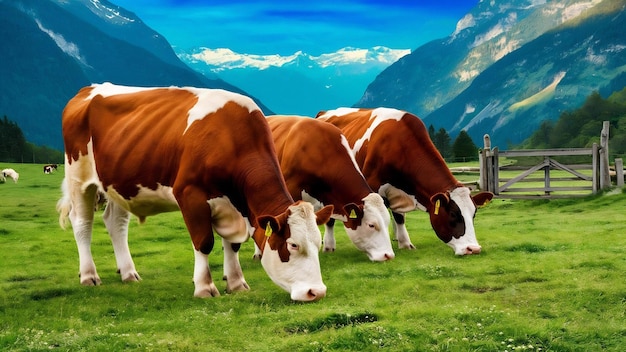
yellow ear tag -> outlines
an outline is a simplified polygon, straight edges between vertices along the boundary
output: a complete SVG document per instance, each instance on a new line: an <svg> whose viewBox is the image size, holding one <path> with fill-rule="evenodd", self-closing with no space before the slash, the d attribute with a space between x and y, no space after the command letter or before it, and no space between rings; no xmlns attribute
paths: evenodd
<svg viewBox="0 0 626 352"><path fill-rule="evenodd" d="M440 206L440 200L437 200L435 204L435 208L434 213L436 215L438 215Z"/></svg>
<svg viewBox="0 0 626 352"><path fill-rule="evenodd" d="M270 237L272 233L272 231L269 221L266 226L265 232L265 236Z"/></svg>
<svg viewBox="0 0 626 352"><path fill-rule="evenodd" d="M352 209L349 215L349 218L352 219L356 219L357 217L357 216L354 209Z"/></svg>

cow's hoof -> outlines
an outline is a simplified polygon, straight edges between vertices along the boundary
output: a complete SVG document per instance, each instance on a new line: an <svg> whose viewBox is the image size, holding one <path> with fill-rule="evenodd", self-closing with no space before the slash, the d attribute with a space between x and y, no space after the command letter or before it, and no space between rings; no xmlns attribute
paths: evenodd
<svg viewBox="0 0 626 352"><path fill-rule="evenodd" d="M122 281L125 282L136 282L141 281L141 278L137 272L130 272L123 276L122 277Z"/></svg>
<svg viewBox="0 0 626 352"><path fill-rule="evenodd" d="M102 284L101 279L96 275L86 275L82 276L78 275L80 276L80 281L81 285L86 286L97 286Z"/></svg>
<svg viewBox="0 0 626 352"><path fill-rule="evenodd" d="M227 286L226 292L229 293L235 292L238 291L246 291L250 290L250 287L249 286L245 281L241 281L241 282L237 284L232 287L228 285Z"/></svg>
<svg viewBox="0 0 626 352"><path fill-rule="evenodd" d="M404 243L400 243L399 246L400 250L401 249L415 250L416 248L413 244L409 242L408 244Z"/></svg>
<svg viewBox="0 0 626 352"><path fill-rule="evenodd" d="M198 289L194 292L194 296L200 298L217 297L221 295L213 283L210 285L204 288Z"/></svg>

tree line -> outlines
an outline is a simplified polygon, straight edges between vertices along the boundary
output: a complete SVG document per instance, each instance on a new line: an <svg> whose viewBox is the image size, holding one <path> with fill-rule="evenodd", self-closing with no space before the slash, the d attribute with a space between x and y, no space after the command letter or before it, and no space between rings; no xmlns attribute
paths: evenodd
<svg viewBox="0 0 626 352"><path fill-rule="evenodd" d="M431 140L442 156L446 161L457 162L473 161L478 159L478 148L469 135L465 130L462 130L453 142L451 144L451 138L445 129L441 128L435 132L434 126L430 125L428 129L429 135Z"/></svg>
<svg viewBox="0 0 626 352"><path fill-rule="evenodd" d="M27 142L22 131L16 123L12 121L5 115L0 121L0 161L4 162L21 163L40 163L44 164L51 163L63 163L64 158L62 152L45 146L37 146L31 143Z"/></svg>
<svg viewBox="0 0 626 352"><path fill-rule="evenodd" d="M589 148L595 143L599 144L603 121L609 121L610 126L609 135L609 159L626 156L626 87L620 91L613 93L606 99L602 98L600 94L595 92L590 95L578 110L562 112L557 121L545 120L535 132L520 146L525 149L570 148Z"/></svg>
<svg viewBox="0 0 626 352"><path fill-rule="evenodd" d="M524 149L570 148L584 148L591 147L593 143L599 143L603 121L610 121L610 131L609 146L610 158L626 156L626 87L605 99L597 92L592 93L578 110L562 112L557 121L547 120L543 121L537 130L518 147ZM36 146L26 141L22 131L16 123L12 121L5 115L0 121L0 161L7 162L40 163L63 163L63 152L44 146ZM434 126L430 124L428 131L430 138L442 156L447 161L460 162L478 160L478 148L466 131L462 130L453 142L444 127L436 131Z"/></svg>

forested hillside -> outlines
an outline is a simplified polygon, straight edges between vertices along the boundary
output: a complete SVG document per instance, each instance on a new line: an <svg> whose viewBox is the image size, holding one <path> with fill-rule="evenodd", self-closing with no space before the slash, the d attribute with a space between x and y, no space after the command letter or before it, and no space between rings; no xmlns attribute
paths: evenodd
<svg viewBox="0 0 626 352"><path fill-rule="evenodd" d="M35 146L34 144L27 142L21 129L18 124L11 120L5 115L0 121L0 162L40 163L63 163L63 153L59 151L43 146Z"/></svg>
<svg viewBox="0 0 626 352"><path fill-rule="evenodd" d="M588 97L582 107L576 110L563 112L557 121L544 121L536 132L531 135L522 145L523 148L532 149L578 147L589 147L594 143L599 143L603 121L610 121L609 146L610 158L626 156L626 87L622 90L614 93L605 100L599 93L595 92Z"/></svg>

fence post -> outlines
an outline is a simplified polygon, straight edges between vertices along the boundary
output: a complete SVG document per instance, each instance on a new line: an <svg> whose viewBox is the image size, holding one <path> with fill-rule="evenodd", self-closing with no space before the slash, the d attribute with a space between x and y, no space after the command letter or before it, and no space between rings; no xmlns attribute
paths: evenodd
<svg viewBox="0 0 626 352"><path fill-rule="evenodd" d="M490 181L491 185L491 192L495 194L495 195L499 195L499 151L498 147L492 148L492 163L490 171L491 177Z"/></svg>
<svg viewBox="0 0 626 352"><path fill-rule="evenodd" d="M616 158L615 161L616 179L617 183L617 187L622 188L624 187L624 177L623 166L623 162L622 158Z"/></svg>
<svg viewBox="0 0 626 352"><path fill-rule="evenodd" d="M598 163L599 155L599 148L597 143L593 143L592 148L592 194L597 194L599 186L599 165L598 167L599 161Z"/></svg>
<svg viewBox="0 0 626 352"><path fill-rule="evenodd" d="M484 147L479 154L480 171L479 182L479 186L481 190L491 191L490 186L490 172L489 163L491 156L491 146L489 134L485 134L483 138L484 140Z"/></svg>
<svg viewBox="0 0 626 352"><path fill-rule="evenodd" d="M600 188L603 189L609 188L611 185L609 170L609 148L608 144L609 138L609 128L610 126L609 121L603 121L603 127L601 132L600 159Z"/></svg>

